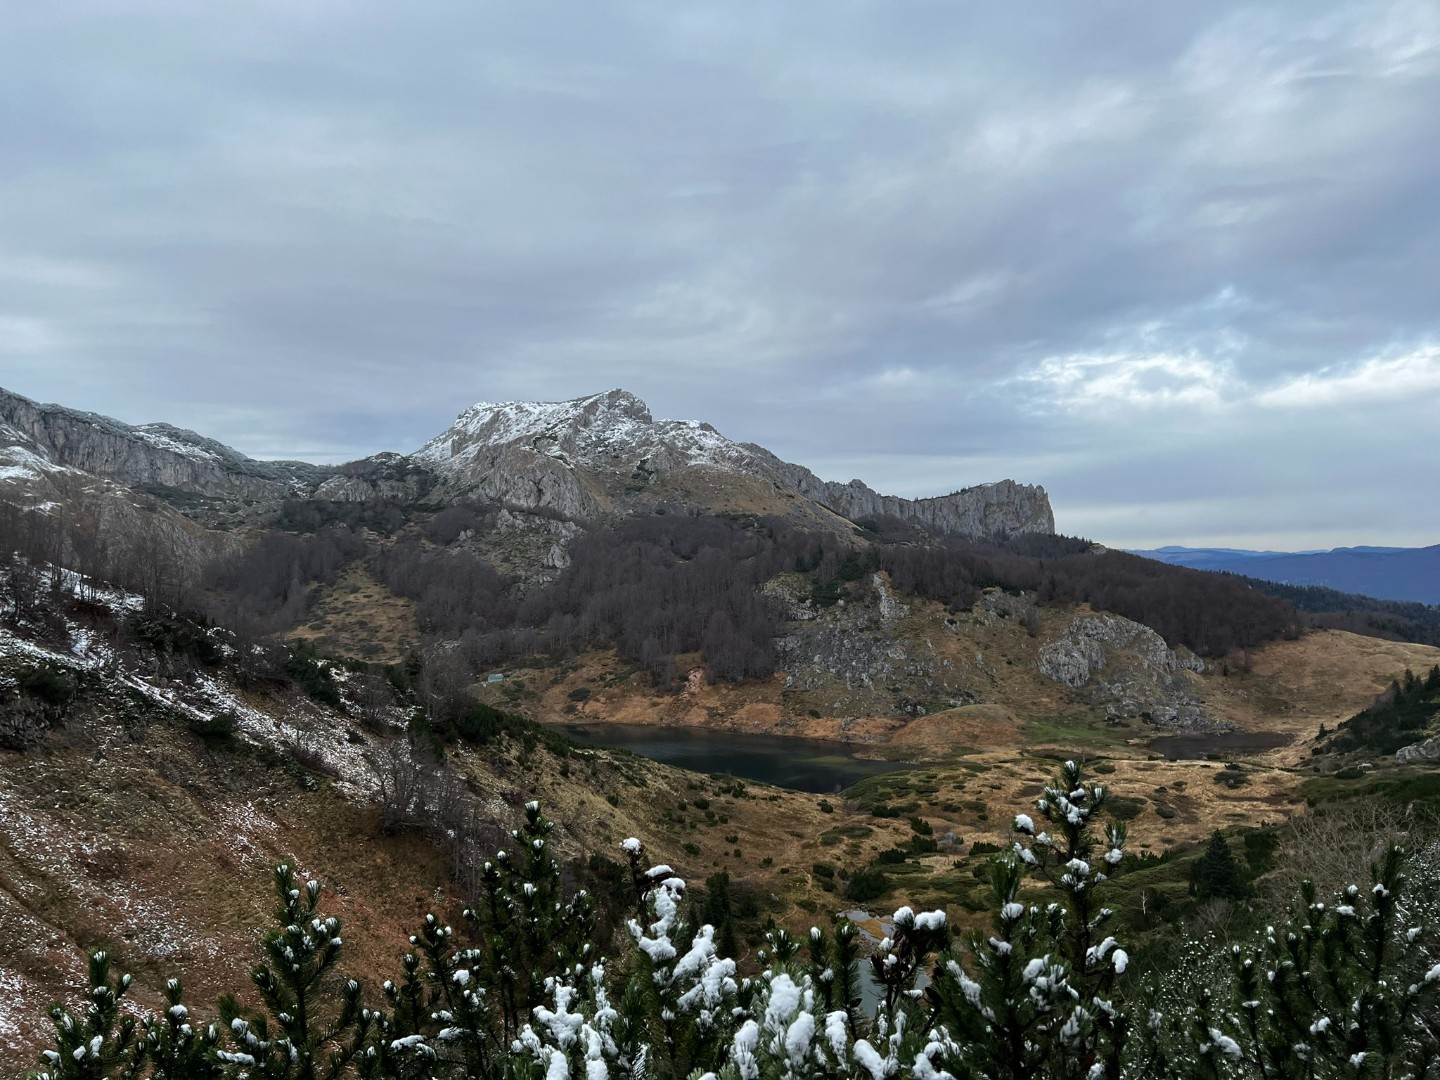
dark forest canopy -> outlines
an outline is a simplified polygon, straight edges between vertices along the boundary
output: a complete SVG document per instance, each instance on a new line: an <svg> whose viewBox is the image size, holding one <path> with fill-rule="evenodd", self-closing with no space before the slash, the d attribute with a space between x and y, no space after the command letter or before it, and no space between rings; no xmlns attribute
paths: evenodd
<svg viewBox="0 0 1440 1080"><path fill-rule="evenodd" d="M206 581L218 596L214 616L276 627L300 622L312 586L331 583L344 565L359 560L395 594L415 601L419 630L428 637L460 642L468 665L477 670L532 655L570 655L596 647L612 648L663 686L673 683L678 655L700 653L713 679L736 681L769 676L777 667L774 639L783 632L783 612L760 586L780 575L791 574L820 608L865 591L871 574L883 571L901 594L933 600L953 611L969 610L986 587L1030 594L1040 605L1087 604L1149 625L1171 643L1214 658L1297 632L1303 621L1292 605L1237 579L1165 565L1063 536L1020 536L996 541L920 538L912 524L884 519L862 521L852 537L804 529L780 517L670 513L633 516L587 530L569 545L570 563L554 580L522 589L463 542L494 529L498 506L450 507L389 539L363 528L361 520L390 521L383 513L348 510L327 524L319 518L326 507L287 506L288 531L275 530L242 554L212 568Z"/></svg>
<svg viewBox="0 0 1440 1080"><path fill-rule="evenodd" d="M1307 623L1312 626L1332 628L1375 637L1440 646L1440 606L1404 601L1381 599L1343 592L1325 587L1293 585L1246 577L1236 577L1250 588L1281 598L1308 615Z"/></svg>
<svg viewBox="0 0 1440 1080"><path fill-rule="evenodd" d="M1026 535L993 541L918 539L913 524L881 519L862 521L851 536L803 529L785 518L669 512L634 516L586 529L568 545L569 565L548 583L522 585L489 564L469 541L493 531L502 508L492 504L448 507L401 524L388 507L315 502L286 504L283 525L205 568L186 569L159 527L97 541L87 523L0 506L0 548L69 566L86 578L114 581L158 604L199 609L215 621L255 637L282 632L305 621L319 586L334 584L348 566L363 565L395 594L414 600L420 632L428 639L461 642L461 654L473 671L538 655L571 655L593 648L613 648L663 686L673 683L677 656L699 653L715 679L736 681L767 676L776 670L775 638L783 632L784 613L760 586L784 574L818 607L866 592L871 574L884 571L900 594L937 601L952 611L968 610L986 587L1027 593L1040 605L1086 604L1151 626L1170 643L1215 658L1319 625L1417 641L1440 633L1433 609L1280 586L1173 566L1102 548L1080 538Z"/></svg>

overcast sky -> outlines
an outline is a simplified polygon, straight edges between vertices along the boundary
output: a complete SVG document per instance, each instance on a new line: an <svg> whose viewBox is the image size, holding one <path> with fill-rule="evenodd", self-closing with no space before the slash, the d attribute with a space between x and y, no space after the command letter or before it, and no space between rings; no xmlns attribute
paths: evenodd
<svg viewBox="0 0 1440 1080"><path fill-rule="evenodd" d="M1128 547L1173 543L1287 547L1440 543L1440 13L1435 1L1283 4L847 2L293 2L214 4L0 0L0 386L136 422L166 419L260 456L332 461L416 447L475 400L564 399L621 385L647 399L657 416L702 419L834 478L914 497L1004 477L1046 485L1061 530Z"/></svg>

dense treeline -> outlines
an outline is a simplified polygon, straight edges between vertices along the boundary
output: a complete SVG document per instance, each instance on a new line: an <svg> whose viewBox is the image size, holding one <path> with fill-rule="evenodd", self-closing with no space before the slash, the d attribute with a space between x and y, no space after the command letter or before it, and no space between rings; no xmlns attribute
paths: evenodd
<svg viewBox="0 0 1440 1080"><path fill-rule="evenodd" d="M105 584L113 584L141 596L148 608L189 604L203 564L196 556L196 546L160 516L140 511L124 522L104 519L96 510L81 504L74 513L65 515L18 507L0 500L0 562L5 566L12 607L27 608L36 618L43 617L45 605L40 602L40 589L69 587L84 598Z"/></svg>
<svg viewBox="0 0 1440 1080"><path fill-rule="evenodd" d="M252 638L280 632L304 621L317 585L333 584L347 565L360 560L393 591L415 601L420 630L427 638L458 642L472 671L536 654L570 654L593 647L611 647L663 686L675 680L677 656L699 652L713 678L735 681L773 673L782 617L759 586L784 572L805 574L813 601L823 606L866 588L861 579L881 569L902 593L936 600L954 611L968 609L987 586L1027 592L1041 605L1083 603L1150 625L1171 643L1213 658L1297 632L1307 621L1272 587L1096 548L1084 539L1023 535L1000 541L915 542L913 525L881 519L867 521L853 538L804 531L784 519L674 513L637 516L584 532L569 545L570 564L553 581L521 591L464 543L493 529L503 508L494 505L450 506L386 542L375 537L396 524L381 504L294 503L285 508L286 524L201 572L176 557L177 540L159 523L104 541L92 524L9 510L0 521L6 551L30 552L36 562L64 562L88 579L115 581L158 603L202 609L209 617ZM1418 606L1377 603L1369 621L1398 620L1394 634L1419 621ZM1308 618L1342 619L1334 611Z"/></svg>
<svg viewBox="0 0 1440 1080"><path fill-rule="evenodd" d="M1093 550L1087 542L1063 537L1018 537L1001 544L954 541L942 547L884 547L874 557L900 590L946 603L953 611L968 608L984 587L995 586L1034 594L1041 605L1085 603L1151 626L1172 645L1183 644L1201 656L1218 657L1237 649L1248 649L1298 630L1297 614L1286 602L1251 589L1237 579L1174 567L1121 552Z"/></svg>
<svg viewBox="0 0 1440 1080"><path fill-rule="evenodd" d="M316 584L333 584L345 566L369 550L362 534L346 525L328 525L311 533L299 535L273 530L234 557L218 561L209 568L203 583L216 594L204 601L211 617L232 629L246 629L261 634L278 632L300 623L308 609L311 591Z"/></svg>
<svg viewBox="0 0 1440 1080"><path fill-rule="evenodd" d="M1377 754L1392 754L1406 745L1422 740L1431 724L1440 712L1440 665L1436 665L1422 678L1409 669L1364 710L1340 724L1322 748L1339 753L1362 751Z"/></svg>
<svg viewBox="0 0 1440 1080"><path fill-rule="evenodd" d="M1440 607L1416 602L1379 599L1318 586L1299 586L1241 577L1250 588L1281 598L1306 614L1308 625L1343 630L1368 636L1440 646Z"/></svg>
<svg viewBox="0 0 1440 1080"><path fill-rule="evenodd" d="M570 565L551 582L523 593L461 541L491 531L500 507L458 505L435 515L418 531L384 546L366 543L349 524L329 524L298 535L273 534L210 578L230 599L222 618L268 619L275 627L299 622L314 584L329 582L346 562L365 556L369 569L396 594L414 599L422 634L456 643L472 671L535 654L569 654L595 647L612 647L663 686L673 683L679 654L700 653L712 678L732 681L767 676L776 669L775 638L783 631L780 614L758 586L784 572L806 575L812 599L823 607L866 587L861 580L877 570L886 572L900 592L939 601L953 611L968 609L987 586L1027 592L1043 604L1086 603L1150 625L1170 642L1215 657L1297 631L1299 620L1290 605L1237 579L1174 567L1117 552L1096 551L1087 540L1055 536L1019 536L1000 542L961 541L915 543L913 526L881 519L867 522L854 539L804 531L784 519L676 513L631 517L609 527L591 528L570 543Z"/></svg>
<svg viewBox="0 0 1440 1080"><path fill-rule="evenodd" d="M1184 644L1201 656L1219 657L1238 649L1251 649L1276 638L1298 634L1299 622L1289 604L1219 575L1173 567L1122 552L1108 551L1093 556L1073 556L1043 563L1039 594L1041 602L1085 602L1100 610L1111 611L1152 627L1171 644Z"/></svg>
<svg viewBox="0 0 1440 1080"><path fill-rule="evenodd" d="M627 519L614 528L592 529L571 543L569 565L553 582L518 596L484 561L464 549L442 550L405 542L375 555L370 564L379 578L398 593L416 600L422 631L458 641L474 669L530 653L572 653L595 647L612 647L663 685L674 680L676 655L701 652L713 678L732 680L767 676L775 669L774 638L781 630L779 615L757 587L776 574L802 564L833 573L845 555L839 542L810 536L783 523L674 515ZM465 526L458 515L439 532L442 536Z"/></svg>

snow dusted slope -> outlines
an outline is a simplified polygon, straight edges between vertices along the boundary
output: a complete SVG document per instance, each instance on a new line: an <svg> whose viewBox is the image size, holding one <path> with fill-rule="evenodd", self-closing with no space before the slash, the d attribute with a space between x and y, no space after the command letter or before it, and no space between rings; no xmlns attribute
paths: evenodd
<svg viewBox="0 0 1440 1080"><path fill-rule="evenodd" d="M857 480L846 484L826 483L805 468L785 462L758 445L733 442L707 423L654 419L647 405L632 393L618 389L569 401L480 403L464 411L453 425L412 455L412 459L438 473L450 494L496 499L522 507L550 509L574 518L591 518L602 512L663 495L716 510L745 508L734 504L737 493L774 500L777 492L792 501L766 512L800 512L812 517L830 512L852 520L881 514L914 520L938 532L980 536L1011 532L1053 532L1053 517L1044 489L1005 481L970 488L933 499L909 500L880 495ZM685 486L665 482L702 473L702 481Z"/></svg>
<svg viewBox="0 0 1440 1080"><path fill-rule="evenodd" d="M849 522L881 516L909 519L939 534L986 536L1022 532L1053 532L1053 517L1044 489L1005 480L919 501L881 495L856 479L844 484L825 481L755 444L734 442L704 422L655 419L642 399L619 389L562 402L479 403L464 411L452 426L411 455L382 454L340 467L252 459L212 439L166 424L129 425L101 415L35 402L0 388L0 498L37 505L64 500L57 489L97 481L170 500L181 512L204 523L231 525L261 520L287 499L382 500L401 505L475 499L585 522L618 512L650 512L659 506L789 517L849 533Z"/></svg>
<svg viewBox="0 0 1440 1080"><path fill-rule="evenodd" d="M256 461L214 440L167 424L129 425L105 416L37 402L0 388L0 443L19 445L51 463L131 487L175 489L210 498L278 499L301 494L334 470L302 463Z"/></svg>

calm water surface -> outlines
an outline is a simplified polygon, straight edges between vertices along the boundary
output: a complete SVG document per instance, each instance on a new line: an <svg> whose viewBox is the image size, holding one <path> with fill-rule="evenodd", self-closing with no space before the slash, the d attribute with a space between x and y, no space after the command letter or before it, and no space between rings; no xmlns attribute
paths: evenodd
<svg viewBox="0 0 1440 1080"><path fill-rule="evenodd" d="M742 734L704 729L605 724L588 725L557 724L551 725L580 744L624 750L674 766L703 773L724 774L802 791L826 793L840 791L868 776L912 768L911 763L867 760L854 757L854 747L845 743L756 734Z"/></svg>
<svg viewBox="0 0 1440 1080"><path fill-rule="evenodd" d="M1149 748L1171 759L1188 760L1204 759L1211 755L1224 755L1242 756L1261 753L1288 745L1294 740L1292 735L1278 733L1231 732L1227 733L1195 733L1157 738L1149 744Z"/></svg>

